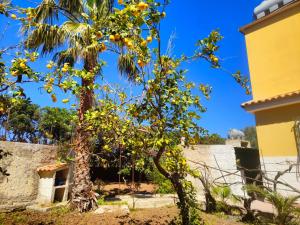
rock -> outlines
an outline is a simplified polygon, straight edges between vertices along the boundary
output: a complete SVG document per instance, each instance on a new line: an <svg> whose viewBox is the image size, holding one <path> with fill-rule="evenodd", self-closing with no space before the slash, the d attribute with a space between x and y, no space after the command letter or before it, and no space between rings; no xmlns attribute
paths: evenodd
<svg viewBox="0 0 300 225"><path fill-rule="evenodd" d="M92 213L98 214L111 213L115 213L121 216L128 215L130 213L129 209L127 205L102 205L98 207L99 208Z"/></svg>
<svg viewBox="0 0 300 225"><path fill-rule="evenodd" d="M66 201L67 202L63 202L55 204L50 204L46 205L36 204L30 205L26 207L26 210L28 210L40 212L47 212L52 210L55 209L62 207L67 206L68 202Z"/></svg>
<svg viewBox="0 0 300 225"><path fill-rule="evenodd" d="M18 203L18 204L2 205L0 205L0 213L6 213L10 212L19 211L25 210L28 205L30 205L30 203Z"/></svg>

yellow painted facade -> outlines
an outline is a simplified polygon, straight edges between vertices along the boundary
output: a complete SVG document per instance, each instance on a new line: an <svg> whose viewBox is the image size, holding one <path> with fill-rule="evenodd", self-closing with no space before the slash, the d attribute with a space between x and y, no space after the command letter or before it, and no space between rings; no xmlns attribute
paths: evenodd
<svg viewBox="0 0 300 225"><path fill-rule="evenodd" d="M277 108L262 111L255 113L256 119L256 124L258 139L259 148L263 156L296 156L297 150L295 138L294 133L294 128L295 120L300 119L300 104L293 105Z"/></svg>
<svg viewBox="0 0 300 225"><path fill-rule="evenodd" d="M254 100L266 98L300 89L300 78L299 80L300 71L300 4L299 6L264 21L251 29L248 30L245 36L246 40L249 65L253 95Z"/></svg>
<svg viewBox="0 0 300 225"><path fill-rule="evenodd" d="M245 36L246 41L249 65L251 82L253 94L253 100L261 100L270 98L279 95L300 90L300 4L294 2L293 6L270 15L260 21L257 21L241 29ZM297 152L297 148L293 128L295 120L300 119L300 103L287 106L281 106L276 108L270 109L259 110L255 112L259 147L263 156L296 156Z"/></svg>

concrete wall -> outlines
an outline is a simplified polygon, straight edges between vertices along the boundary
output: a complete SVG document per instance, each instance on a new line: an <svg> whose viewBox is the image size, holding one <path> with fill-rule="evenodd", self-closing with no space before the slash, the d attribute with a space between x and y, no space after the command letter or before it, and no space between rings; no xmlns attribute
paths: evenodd
<svg viewBox="0 0 300 225"><path fill-rule="evenodd" d="M265 171L268 177L274 179L278 172L279 171L283 171L289 168L289 165L294 164L296 164L297 160L297 157L277 156L279 157L265 157L261 158L262 170ZM290 185L300 190L300 176L298 180L296 172L296 167L292 167L294 168L289 172L286 173L278 179L281 181ZM278 185L278 192L285 196L291 196L300 195L297 193L292 191L291 189L286 187L282 185ZM267 181L264 181L264 184L268 186Z"/></svg>
<svg viewBox="0 0 300 225"><path fill-rule="evenodd" d="M235 153L233 145L197 145L185 150L184 152L192 169L198 169L199 167L198 163L205 164L211 167L209 176L211 181L215 180L220 183L225 183L225 180L228 183L239 183L231 186L232 189L235 194L243 195L242 186L242 182L241 175L240 171L237 170ZM189 178L193 183L197 190L199 195L203 195L202 185L199 180L191 177ZM226 175L224 180L221 172L212 168L219 168L222 170L227 171L234 174L228 176L228 173L223 173L223 175ZM204 167L200 167L200 171L204 171L201 169Z"/></svg>
<svg viewBox="0 0 300 225"><path fill-rule="evenodd" d="M208 176L212 182L214 180L221 183L225 182L221 175L224 175L227 183L237 183L231 186L233 193L239 195L244 195L244 192L242 190L243 179L241 177L241 172L237 170L235 153L233 145L198 145L185 150L184 153L187 158L191 168L203 171L203 167L196 163L204 164L210 167L212 167ZM281 157L266 157L260 158L261 165L261 169L266 173L269 178L274 179L278 171L283 171L289 168L289 164L295 164L297 161L297 157L279 156ZM298 189L300 189L300 177L298 180L296 174L296 169L294 166L293 170L283 175L279 180L285 182ZM290 189L281 185L278 185L278 192L286 196L293 196L298 194ZM201 182L197 179L190 177L189 178L193 183L197 190L199 196L203 196L203 190ZM219 168L225 171L223 174L219 171L212 168ZM264 185L268 185L268 181L264 180ZM231 174L228 176L229 172Z"/></svg>
<svg viewBox="0 0 300 225"><path fill-rule="evenodd" d="M12 142L6 142L0 141L0 148L7 152L12 154L0 161L1 165L2 166L7 169L7 171L10 175L6 177L0 176L0 205L14 206L15 205L25 204L32 201L36 199L38 193L38 189L39 177L36 169L40 166L55 162L57 153L56 147L43 145L22 143Z"/></svg>

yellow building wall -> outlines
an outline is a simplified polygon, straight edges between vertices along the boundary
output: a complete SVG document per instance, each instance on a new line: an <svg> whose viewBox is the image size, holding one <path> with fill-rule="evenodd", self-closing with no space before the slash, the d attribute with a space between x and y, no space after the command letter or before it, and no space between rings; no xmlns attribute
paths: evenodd
<svg viewBox="0 0 300 225"><path fill-rule="evenodd" d="M300 5L268 19L250 28L246 32L246 41L249 65L253 95L254 100L262 99L281 94L295 91L300 89Z"/></svg>
<svg viewBox="0 0 300 225"><path fill-rule="evenodd" d="M286 106L282 107L258 112L255 114L256 118L257 132L259 148L263 156L297 156L297 149L296 142L293 129L295 121L300 119L300 104L296 104L294 105Z"/></svg>

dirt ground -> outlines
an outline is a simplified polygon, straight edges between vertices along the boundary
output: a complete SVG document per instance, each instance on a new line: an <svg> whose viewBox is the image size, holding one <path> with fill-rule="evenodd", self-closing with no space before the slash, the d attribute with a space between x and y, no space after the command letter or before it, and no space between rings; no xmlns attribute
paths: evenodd
<svg viewBox="0 0 300 225"><path fill-rule="evenodd" d="M97 189L101 190L101 192L108 195L123 194L127 194L135 192L136 193L155 193L155 191L157 188L154 184L148 183L143 183L132 185L132 183L129 183L125 185L124 183L105 183L98 187L96 185L95 189Z"/></svg>
<svg viewBox="0 0 300 225"><path fill-rule="evenodd" d="M64 208L58 209L54 211L45 213L40 213L27 211L4 214L0 214L0 225L168 225L178 214L177 208L173 207L168 207L164 208L150 209L141 210L137 210L131 211L130 215L121 217L117 215L111 214L97 215L90 213L81 214L73 212L69 212L68 209ZM239 223L227 217L219 215L210 215L202 213L201 217L202 216L208 225L244 225L241 223Z"/></svg>

